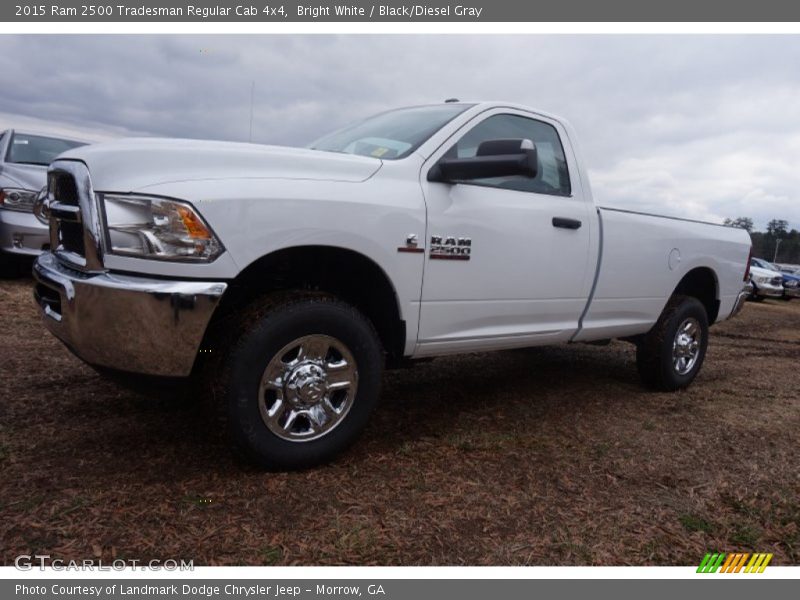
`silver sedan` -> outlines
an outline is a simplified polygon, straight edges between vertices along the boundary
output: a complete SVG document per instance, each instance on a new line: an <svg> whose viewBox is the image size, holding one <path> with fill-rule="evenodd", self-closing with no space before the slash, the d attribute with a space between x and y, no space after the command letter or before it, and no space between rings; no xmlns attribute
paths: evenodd
<svg viewBox="0 0 800 600"><path fill-rule="evenodd" d="M37 219L33 212L34 203L39 191L46 185L47 167L54 158L67 150L85 144L83 142L48 136L24 133L10 129L0 133L0 275L13 275L19 272L25 258L38 256L49 245L48 226Z"/></svg>

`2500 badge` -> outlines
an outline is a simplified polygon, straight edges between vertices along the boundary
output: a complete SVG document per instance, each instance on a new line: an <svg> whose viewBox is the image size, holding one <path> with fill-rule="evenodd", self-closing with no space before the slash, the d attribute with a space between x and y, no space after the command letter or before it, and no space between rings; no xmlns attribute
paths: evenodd
<svg viewBox="0 0 800 600"><path fill-rule="evenodd" d="M430 259L470 260L472 243L471 238L433 235L430 242Z"/></svg>

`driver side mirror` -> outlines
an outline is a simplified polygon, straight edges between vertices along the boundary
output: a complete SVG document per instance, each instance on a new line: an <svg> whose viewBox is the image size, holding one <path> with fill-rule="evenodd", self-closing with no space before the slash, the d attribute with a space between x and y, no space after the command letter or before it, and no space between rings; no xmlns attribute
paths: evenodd
<svg viewBox="0 0 800 600"><path fill-rule="evenodd" d="M536 146L530 139L500 139L484 141L480 144L474 157L464 158L441 158L429 172L427 177L428 181L452 183L462 181L496 177L520 175L533 178L537 175L538 163L538 158Z"/></svg>

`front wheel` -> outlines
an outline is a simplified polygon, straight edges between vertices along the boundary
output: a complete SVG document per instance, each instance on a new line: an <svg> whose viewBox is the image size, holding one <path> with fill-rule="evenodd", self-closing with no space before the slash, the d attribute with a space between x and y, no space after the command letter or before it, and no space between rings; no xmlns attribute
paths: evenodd
<svg viewBox="0 0 800 600"><path fill-rule="evenodd" d="M268 470L286 470L304 468L328 461L353 442L365 426L378 398L383 364L382 348L371 322L353 307L329 296L307 295L270 297L242 316L242 332L229 346L220 381L229 431L236 450L246 459Z"/></svg>
<svg viewBox="0 0 800 600"><path fill-rule="evenodd" d="M707 313L702 303L695 298L684 296L673 296L652 329L637 343L637 368L643 383L649 387L664 391L672 391L686 387L693 381L700 369L704 360L707 348L709 327Z"/></svg>

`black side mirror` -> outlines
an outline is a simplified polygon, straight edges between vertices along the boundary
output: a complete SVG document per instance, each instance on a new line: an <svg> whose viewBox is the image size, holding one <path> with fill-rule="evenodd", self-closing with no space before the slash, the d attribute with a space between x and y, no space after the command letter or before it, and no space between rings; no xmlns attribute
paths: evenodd
<svg viewBox="0 0 800 600"><path fill-rule="evenodd" d="M464 158L441 158L428 174L427 181L442 182L453 182L486 178L520 175L533 178L537 175L538 163L538 157L535 144L530 139L500 139L484 141L480 144L474 157Z"/></svg>

